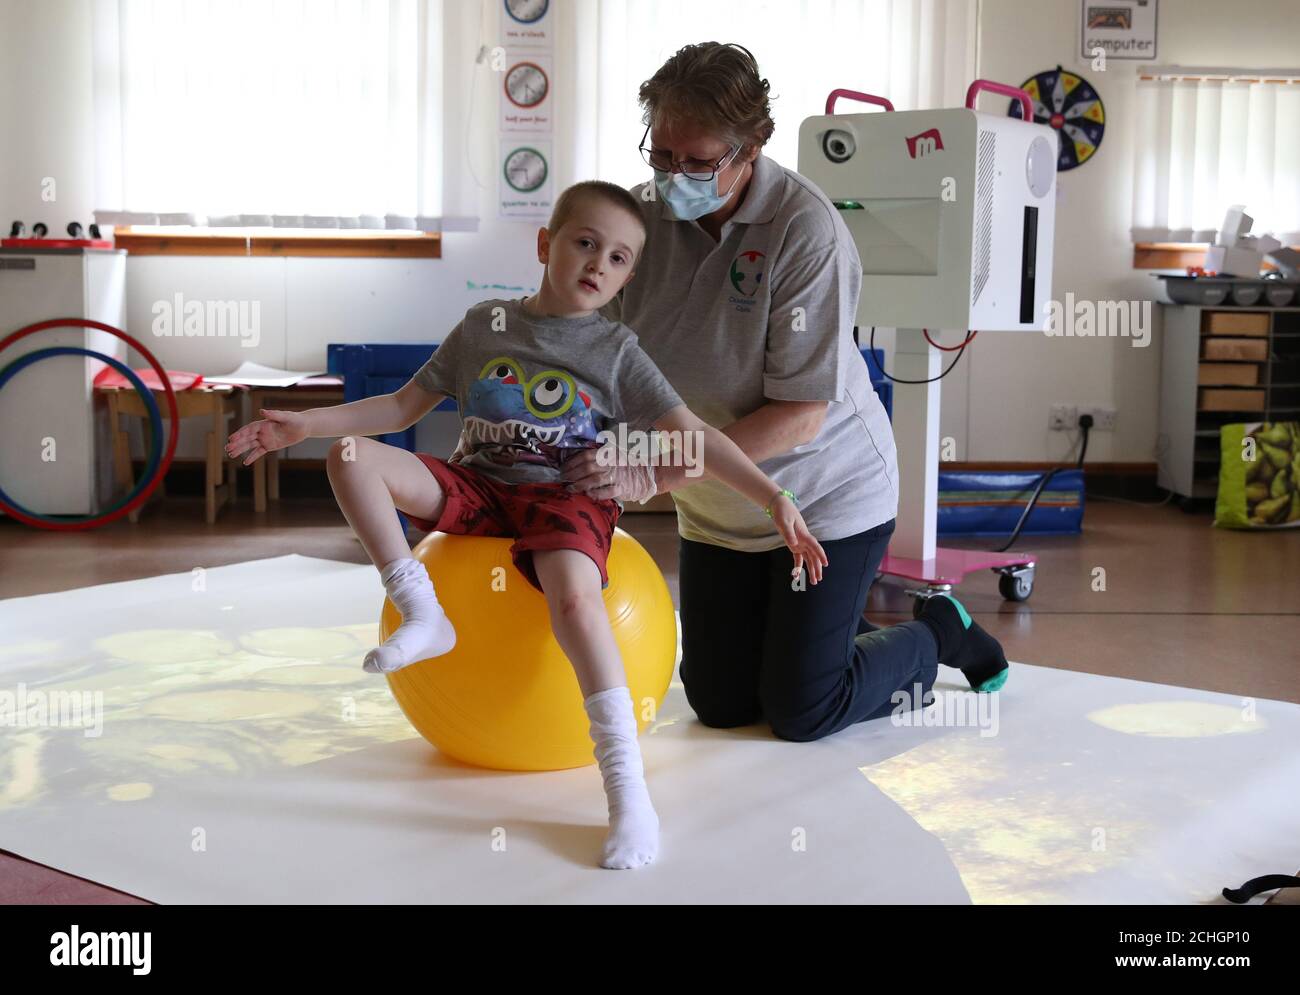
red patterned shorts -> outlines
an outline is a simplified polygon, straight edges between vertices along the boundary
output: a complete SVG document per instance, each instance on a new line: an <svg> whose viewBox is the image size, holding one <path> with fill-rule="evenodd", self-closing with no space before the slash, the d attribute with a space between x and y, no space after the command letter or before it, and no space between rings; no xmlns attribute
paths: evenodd
<svg viewBox="0 0 1300 995"><path fill-rule="evenodd" d="M516 538L510 549L513 563L533 586L541 589L532 562L533 550L573 549L585 553L598 565L603 588L608 582L606 563L613 532L621 512L614 500L595 500L586 495L568 491L564 484L506 484L471 468L422 453L417 454L442 487L446 500L437 522L406 516L418 529L452 534Z"/></svg>

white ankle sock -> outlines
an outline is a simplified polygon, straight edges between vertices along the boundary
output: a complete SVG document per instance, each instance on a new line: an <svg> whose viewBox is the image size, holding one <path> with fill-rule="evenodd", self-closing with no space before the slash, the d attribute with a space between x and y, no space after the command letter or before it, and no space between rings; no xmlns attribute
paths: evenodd
<svg viewBox="0 0 1300 995"><path fill-rule="evenodd" d="M423 564L411 557L395 559L380 569L380 576L389 597L402 616L403 622L384 642L366 655L363 665L364 670L371 673L392 672L414 663L447 653L454 647L456 640L455 630L438 601L431 581Z"/></svg>
<svg viewBox="0 0 1300 995"><path fill-rule="evenodd" d="M633 868L655 861L659 846L659 820L650 800L637 735L637 726L629 689L625 686L594 693L583 702L590 720L590 730L607 797L610 825L602 856L602 866L613 869Z"/></svg>

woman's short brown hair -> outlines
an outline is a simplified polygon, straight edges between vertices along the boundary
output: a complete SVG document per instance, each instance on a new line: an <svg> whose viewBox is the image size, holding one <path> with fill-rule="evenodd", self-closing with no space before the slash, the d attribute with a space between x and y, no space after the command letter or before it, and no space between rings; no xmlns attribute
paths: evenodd
<svg viewBox="0 0 1300 995"><path fill-rule="evenodd" d="M756 60L748 50L735 43L704 42L680 48L639 90L639 101L644 109L643 124L654 126L666 120L688 121L733 144L745 147L762 147L771 137L775 127L770 112L768 81L760 76Z"/></svg>

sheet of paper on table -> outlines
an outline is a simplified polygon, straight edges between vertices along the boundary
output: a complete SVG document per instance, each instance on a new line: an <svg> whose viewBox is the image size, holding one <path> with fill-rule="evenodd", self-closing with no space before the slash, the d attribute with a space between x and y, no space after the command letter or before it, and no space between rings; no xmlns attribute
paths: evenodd
<svg viewBox="0 0 1300 995"><path fill-rule="evenodd" d="M266 387L281 387L290 386L305 379L323 375L326 371L293 371L265 366L261 364L245 361L228 374L211 376L205 375L204 380L209 383L227 383Z"/></svg>

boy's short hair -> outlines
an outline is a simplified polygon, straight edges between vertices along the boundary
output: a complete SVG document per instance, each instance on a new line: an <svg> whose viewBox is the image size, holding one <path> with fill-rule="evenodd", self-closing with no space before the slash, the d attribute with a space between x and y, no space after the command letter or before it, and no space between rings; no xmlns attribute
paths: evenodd
<svg viewBox="0 0 1300 995"><path fill-rule="evenodd" d="M580 203L589 198L598 198L613 206L622 208L633 217L644 232L645 225L637 199L625 189L615 184L598 180L590 180L577 183L564 190L556 202L549 222L547 226L548 234L553 237L568 220Z"/></svg>

